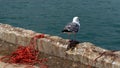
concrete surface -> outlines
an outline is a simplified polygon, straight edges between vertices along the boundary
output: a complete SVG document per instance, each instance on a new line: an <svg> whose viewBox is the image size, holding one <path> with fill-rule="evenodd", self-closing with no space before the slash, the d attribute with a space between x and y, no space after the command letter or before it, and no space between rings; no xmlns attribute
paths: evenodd
<svg viewBox="0 0 120 68"><path fill-rule="evenodd" d="M74 62L81 63L86 65L90 65L98 68L120 68L120 51L111 51L98 47L93 44L89 42L84 42L77 44L76 45L73 49L74 50L68 49L67 48L70 43L69 40L61 38L62 37L55 36L51 36L47 34L45 34L45 38L42 38L37 40L37 44L39 51L49 55L55 56L60 58L70 60L70 62ZM1 47L4 47L1 49L0 50L6 50L10 49L11 46L11 50L14 50L14 47L17 47L19 45L27 45L30 41L32 37L36 35L40 34L42 33L37 33L31 30L26 30L22 28L15 27L5 24L0 24L0 36L1 42ZM11 43L11 44L7 46L3 45L2 44L5 42ZM78 68L81 66L79 64ZM14 45L11 45L12 44Z"/></svg>

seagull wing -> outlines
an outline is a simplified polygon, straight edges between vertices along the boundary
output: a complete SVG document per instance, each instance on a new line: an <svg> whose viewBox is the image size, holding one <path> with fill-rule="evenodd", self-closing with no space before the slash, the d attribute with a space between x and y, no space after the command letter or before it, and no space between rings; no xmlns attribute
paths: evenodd
<svg viewBox="0 0 120 68"><path fill-rule="evenodd" d="M62 32L72 32L73 34L73 32L77 33L80 27L77 23L70 23L68 24L67 24Z"/></svg>

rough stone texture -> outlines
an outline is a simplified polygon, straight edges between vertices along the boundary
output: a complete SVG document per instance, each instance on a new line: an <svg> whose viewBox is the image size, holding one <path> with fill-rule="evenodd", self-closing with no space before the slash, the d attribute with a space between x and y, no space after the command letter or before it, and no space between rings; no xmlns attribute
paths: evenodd
<svg viewBox="0 0 120 68"><path fill-rule="evenodd" d="M45 54L41 52L40 52L39 56L41 56L38 58L42 59L40 58L46 58L49 60L44 64L47 64L49 68L87 68L88 66L83 64L79 62L75 62L70 60L64 59L56 56ZM0 40L1 46L3 47L0 47L0 55L4 55L2 56L11 54L12 51L13 53L14 49L15 51L17 47L19 47L14 44ZM0 68L11 68L9 67L14 68L26 68L24 67L29 68L34 68L32 67L27 67L31 65L16 64L11 64L0 62ZM35 67L39 67L37 64Z"/></svg>
<svg viewBox="0 0 120 68"><path fill-rule="evenodd" d="M12 64L1 62L0 63L0 68L38 68L40 67L36 66L25 65L21 64L23 65L19 64Z"/></svg>
<svg viewBox="0 0 120 68"><path fill-rule="evenodd" d="M101 47L96 47L94 44L87 42L80 43L76 45L76 46L72 51L71 49L67 50L67 47L69 43L69 40L62 39L61 37L56 36L52 36L45 34L46 37L44 38L38 39L37 42L38 49L42 52L47 54L57 56L62 58L67 59L78 62L88 65L89 65L100 68L120 68L120 52L118 51L113 52L105 49L99 48ZM26 30L21 28L16 27L16 28L6 24L0 24L0 39L4 41L6 41L13 44L18 44L25 45L29 43L30 39L34 36L38 34L41 34L30 30ZM101 54L104 53L103 55ZM95 60L96 58L96 62Z"/></svg>

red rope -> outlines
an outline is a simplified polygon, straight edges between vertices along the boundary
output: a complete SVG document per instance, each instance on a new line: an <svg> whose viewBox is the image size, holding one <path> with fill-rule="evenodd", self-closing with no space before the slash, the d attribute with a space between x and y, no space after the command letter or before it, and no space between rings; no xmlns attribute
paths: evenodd
<svg viewBox="0 0 120 68"><path fill-rule="evenodd" d="M39 34L41 35L37 35L32 38L29 45L27 46L19 46L16 51L12 52L10 56L5 56L1 58L1 61L10 63L14 63L27 64L34 65L35 64L39 64L40 66L40 68L48 68L48 66L43 63L47 61L47 59L46 58L42 59L39 59L38 56L39 52L36 48L36 43L37 39L44 38L44 34Z"/></svg>

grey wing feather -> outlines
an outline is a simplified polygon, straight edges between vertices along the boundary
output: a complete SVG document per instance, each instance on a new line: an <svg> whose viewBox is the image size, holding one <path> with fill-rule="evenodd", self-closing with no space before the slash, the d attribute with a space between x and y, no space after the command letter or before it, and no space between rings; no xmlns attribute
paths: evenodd
<svg viewBox="0 0 120 68"><path fill-rule="evenodd" d="M80 27L78 24L74 23L70 23L66 25L64 29L69 31L72 32L78 32L78 31Z"/></svg>

